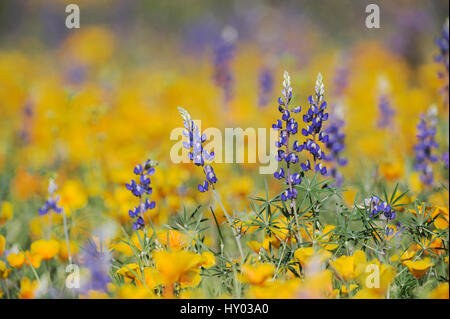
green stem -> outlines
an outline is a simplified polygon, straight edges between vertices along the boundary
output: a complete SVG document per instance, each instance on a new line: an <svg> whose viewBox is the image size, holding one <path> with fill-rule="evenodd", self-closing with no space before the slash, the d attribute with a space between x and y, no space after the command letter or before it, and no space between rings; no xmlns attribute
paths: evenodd
<svg viewBox="0 0 450 319"><path fill-rule="evenodd" d="M224 213L226 217L228 222L230 225L234 235L242 260L243 263L244 261L244 255L240 239L238 234L232 224L231 219L224 206L220 198L220 196L216 191L215 189L212 189L213 193L215 194L216 198Z"/></svg>
<svg viewBox="0 0 450 319"><path fill-rule="evenodd" d="M67 225L67 220L65 212L63 210L63 217L64 227L65 237L68 253L68 255L69 263L72 264L72 259L70 249L70 244Z"/></svg>

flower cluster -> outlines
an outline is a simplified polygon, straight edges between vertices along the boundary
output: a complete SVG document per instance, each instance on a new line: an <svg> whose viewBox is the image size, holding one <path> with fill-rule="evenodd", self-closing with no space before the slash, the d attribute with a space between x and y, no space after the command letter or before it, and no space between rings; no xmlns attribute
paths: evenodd
<svg viewBox="0 0 450 319"><path fill-rule="evenodd" d="M303 121L308 125L302 129L302 134L307 137L310 136L299 148L299 152L304 149L308 151L313 157L315 171L321 173L324 177L327 173L327 169L320 160L324 159L324 154L320 146L317 142L327 143L329 138L327 134L322 131L323 122L328 119L328 113L324 113L328 103L324 99L324 86L321 73L319 73L315 85L315 97L311 96L308 99L310 106L306 114L303 115ZM309 160L305 163L301 163L301 167L305 171L311 170L311 165Z"/></svg>
<svg viewBox="0 0 450 319"><path fill-rule="evenodd" d="M263 68L260 73L259 80L260 91L259 96L259 106L264 106L268 104L272 90L273 86L273 78L272 74L269 69L265 68Z"/></svg>
<svg viewBox="0 0 450 319"><path fill-rule="evenodd" d="M133 208L133 210L129 210L129 216L132 218L137 218L133 225L133 229L138 230L144 228L145 224L144 218L144 213L150 209L155 208L155 201L152 201L148 198L143 199L145 195L152 195L152 190L150 177L156 172L154 166L158 165L155 161L147 160L145 163L136 165L134 169L134 174L139 176L138 183L133 179L125 185L128 190L135 196L139 198L139 205Z"/></svg>
<svg viewBox="0 0 450 319"><path fill-rule="evenodd" d="M449 72L449 20L447 19L442 29L441 34L436 40L436 44L439 49L439 53L435 57L435 61L444 65L446 73L442 72L439 72L438 75L441 79L444 79L445 83L444 87L442 89L443 95L447 98L446 102L448 103L448 94L449 86L448 82Z"/></svg>
<svg viewBox="0 0 450 319"><path fill-rule="evenodd" d="M276 158L278 162L286 161L286 171L281 167L278 171L274 173L274 177L278 179L286 178L288 188L282 193L281 198L284 202L289 199L294 200L297 196L297 191L293 186L300 184L302 180L299 173L291 174L290 168L291 164L299 163L299 158L296 152L300 152L302 145L299 144L297 140L293 143L291 152L289 141L292 136L298 133L298 124L295 119L291 116L291 112L298 113L301 111L301 107L297 106L289 111L288 107L292 97L292 90L289 73L285 72L284 77L282 93L278 100L279 105L278 110L282 114L281 119L278 119L276 123L272 125L273 129L279 131L279 140L274 144L278 149Z"/></svg>
<svg viewBox="0 0 450 319"><path fill-rule="evenodd" d="M63 207L57 205L60 198L60 196L59 195L55 195L56 189L57 191L57 186L53 179L50 179L49 183L48 192L49 195L44 205L38 210L40 215L42 216L47 214L51 211L53 211L59 214L63 212Z"/></svg>
<svg viewBox="0 0 450 319"><path fill-rule="evenodd" d="M442 160L444 164L444 167L447 169L449 169L449 153L448 151L446 152L442 155Z"/></svg>
<svg viewBox="0 0 450 319"><path fill-rule="evenodd" d="M111 253L112 252L104 250L102 242L100 245L100 249L98 249L97 245L93 240L88 240L87 244L86 244L80 257L81 257L84 268L85 266L89 271L90 275L89 279L83 287L82 290L84 293L90 290L101 291L107 292L107 286L111 281L110 277L109 272L111 268L111 262L112 258Z"/></svg>
<svg viewBox="0 0 450 319"><path fill-rule="evenodd" d="M336 74L333 81L334 83L335 88L334 93L336 97L342 96L348 86L349 79L350 73L350 69L346 66L344 67L340 67L336 70Z"/></svg>
<svg viewBox="0 0 450 319"><path fill-rule="evenodd" d="M434 180L433 174L433 170L431 164L437 161L438 157L431 153L433 148L438 148L438 144L435 140L436 130L436 126L437 120L434 114L434 109L431 109L428 116L422 115L419 123L417 127L418 132L417 136L418 142L414 147L415 155L415 160L414 169L422 173L420 177L421 181L426 185L432 185Z"/></svg>
<svg viewBox="0 0 450 319"><path fill-rule="evenodd" d="M234 45L232 41L228 41L221 39L214 48L213 53L214 76L214 80L217 86L221 87L223 90L225 98L225 102L227 102L231 99L232 95L232 85L233 79L230 68L230 63L233 57Z"/></svg>
<svg viewBox="0 0 450 319"><path fill-rule="evenodd" d="M440 50L439 54L435 57L436 62L442 63L445 67L448 75L449 69L449 20L447 19L442 29L441 34L436 40L436 44Z"/></svg>
<svg viewBox="0 0 450 319"><path fill-rule="evenodd" d="M335 180L335 186L341 186L343 181L343 177L336 166L345 166L347 163L347 159L342 157L342 154L341 154L345 147L345 133L342 132L342 129L345 123L342 119L336 118L331 121L329 126L324 130L328 136L328 140L325 144L329 152L324 156L324 160L328 162L333 162L334 166L329 169L328 175L333 177Z"/></svg>
<svg viewBox="0 0 450 319"><path fill-rule="evenodd" d="M198 127L191 118L189 113L184 109L180 107L177 107L183 119L184 126L183 135L189 138L189 142L183 142L183 146L189 151L189 158L195 165L203 167L203 170L206 178L203 183L198 185L198 191L203 192L208 191L209 187L214 188L213 184L217 182L217 178L211 165L205 163L205 161L212 161L214 158L214 152L208 153L208 151L203 148L203 144L206 140L206 135L201 133Z"/></svg>
<svg viewBox="0 0 450 319"><path fill-rule="evenodd" d="M388 203L384 201L382 201L376 196L371 196L370 198L366 198L364 201L365 207L368 214L369 212L369 217L372 218L382 215L388 219L391 220L395 219L396 213Z"/></svg>
<svg viewBox="0 0 450 319"><path fill-rule="evenodd" d="M378 108L379 110L379 116L377 124L378 127L383 128L387 128L391 126L392 118L395 114L395 112L391 106L390 101L388 96L384 94L381 94L379 98Z"/></svg>

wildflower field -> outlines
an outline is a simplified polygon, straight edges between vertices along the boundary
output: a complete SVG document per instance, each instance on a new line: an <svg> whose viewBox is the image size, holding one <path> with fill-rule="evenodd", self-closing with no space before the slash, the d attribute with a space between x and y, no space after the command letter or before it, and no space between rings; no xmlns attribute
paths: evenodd
<svg viewBox="0 0 450 319"><path fill-rule="evenodd" d="M61 298L143 298L338 299L342 298L449 299L449 42L448 1L378 1L379 21L364 1L175 1L5 1L0 6L0 299ZM69 2L79 5L80 27L67 27ZM243 138L225 139L228 129L245 132ZM261 171L274 163L274 171Z"/></svg>

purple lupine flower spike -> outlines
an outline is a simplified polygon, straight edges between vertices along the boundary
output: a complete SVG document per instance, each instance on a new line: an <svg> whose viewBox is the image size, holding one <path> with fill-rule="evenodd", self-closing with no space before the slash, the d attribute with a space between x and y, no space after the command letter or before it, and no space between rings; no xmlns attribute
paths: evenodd
<svg viewBox="0 0 450 319"><path fill-rule="evenodd" d="M433 154L433 148L438 149L438 144L435 140L437 119L436 116L436 108L434 107L430 109L427 115L422 114L421 119L417 127L418 132L417 136L418 142L414 147L415 157L414 169L421 173L420 178L423 184L430 186L433 184L434 180L432 164L438 160L437 156Z"/></svg>
<svg viewBox="0 0 450 319"><path fill-rule="evenodd" d="M395 114L395 112L391 106L390 100L388 95L384 94L383 94L379 96L378 110L379 108L379 116L377 124L378 127L383 128L387 128L391 127L392 123L392 118Z"/></svg>
<svg viewBox="0 0 450 319"><path fill-rule="evenodd" d="M205 163L212 161L215 156L214 152L209 152L205 149L204 149L203 145L206 140L206 135L201 133L198 127L194 123L189 113L184 109L178 106L178 109L183 119L185 129L183 131L184 136L188 137L189 142L183 142L183 146L189 151L189 158L195 165L203 167L203 171L206 179L197 187L200 192L205 192L209 190L209 187L214 188L214 184L217 182L217 178L215 174L212 166Z"/></svg>
<svg viewBox="0 0 450 319"><path fill-rule="evenodd" d="M54 211L55 213L59 214L63 212L63 207L59 206L58 203L60 198L59 195L56 195L57 186L54 180L55 179L50 179L49 182L48 192L49 196L44 204L38 211L41 216L48 214L50 211Z"/></svg>
<svg viewBox="0 0 450 319"><path fill-rule="evenodd" d="M438 74L439 77L444 80L444 87L442 87L441 91L444 96L446 105L448 103L449 77L449 22L448 17L442 29L441 34L436 40L436 44L440 52L435 56L435 61L443 65L444 67L444 72L440 71Z"/></svg>
<svg viewBox="0 0 450 319"><path fill-rule="evenodd" d="M442 156L442 160L444 164L444 167L447 169L449 169L449 151L445 152Z"/></svg>
<svg viewBox="0 0 450 319"><path fill-rule="evenodd" d="M262 107L268 104L272 92L273 86L273 78L272 74L270 70L266 68L265 68L261 70L259 77L259 85L260 89L259 96L259 106Z"/></svg>
<svg viewBox="0 0 450 319"><path fill-rule="evenodd" d="M341 154L345 148L345 134L341 131L345 124L344 120L341 117L338 112L334 112L332 115L329 126L326 128L325 132L329 136L328 140L325 144L329 152L324 157L324 161L334 163L327 174L335 179L335 186L341 186L343 182L343 176L340 172L338 168L340 166L345 166L347 163L347 159L341 156ZM339 104L336 108L340 108Z"/></svg>
<svg viewBox="0 0 450 319"><path fill-rule="evenodd" d="M214 81L217 86L221 87L224 93L224 98L225 102L231 101L233 90L232 86L233 82L233 78L230 65L234 55L235 46L234 42L237 36L235 35L236 31L230 27L226 27L223 32L222 36L217 42L213 50Z"/></svg>
<svg viewBox="0 0 450 319"><path fill-rule="evenodd" d="M291 173L291 165L299 162L299 158L297 153L301 151L302 147L296 139L292 145L292 151L290 148L290 139L298 133L298 124L295 118L291 117L291 113L299 113L301 109L300 105L289 110L289 105L292 98L292 90L289 73L285 72L284 77L282 93L278 100L279 105L278 110L282 114L281 119L278 119L276 123L272 125L272 129L279 131L279 140L274 144L278 149L276 157L277 161L282 162L286 162L286 172L283 167L274 173L274 177L277 179L281 179L285 178L288 186L281 195L281 200L284 201L291 199L291 206L293 209L295 204L294 202L297 197L297 190L295 189L295 185L299 185L302 180L299 173Z"/></svg>
<svg viewBox="0 0 450 319"><path fill-rule="evenodd" d="M365 199L364 201L364 205L368 214L370 218L375 218L382 215L383 216L389 220L391 220L395 219L396 215L395 210L393 210L391 206L386 202L382 201L376 196L372 196L370 197Z"/></svg>
<svg viewBox="0 0 450 319"><path fill-rule="evenodd" d="M150 176L152 176L155 172L156 161L148 160L142 164L137 164L133 171L135 175L139 176L137 183L133 178L129 183L125 184L125 187L135 196L139 198L139 205L129 210L129 216L132 218L136 218L136 220L133 224L133 229L137 230L145 228L145 222L143 217L145 212L156 207L155 201L150 201L150 199L143 197L151 195L153 190L151 186L150 187L151 181Z"/></svg>
<svg viewBox="0 0 450 319"><path fill-rule="evenodd" d="M321 73L319 73L315 85L315 96L309 96L308 100L310 104L308 111L303 116L303 121L308 125L302 129L302 134L306 137L308 137L301 148L308 151L313 156L314 164L314 170L324 176L327 174L327 169L320 160L324 160L324 154L318 142L327 143L330 137L326 133L322 131L323 122L328 119L328 113L324 113L328 103L324 100L324 86ZM310 163L302 165L302 167L310 169Z"/></svg>

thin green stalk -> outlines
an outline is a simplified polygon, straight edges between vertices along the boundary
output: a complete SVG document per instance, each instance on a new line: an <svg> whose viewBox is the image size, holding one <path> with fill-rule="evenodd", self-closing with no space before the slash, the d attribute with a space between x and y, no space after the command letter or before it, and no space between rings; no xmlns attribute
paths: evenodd
<svg viewBox="0 0 450 319"><path fill-rule="evenodd" d="M66 215L63 209L63 219L64 225L65 239L67 247L68 253L69 264L72 264L72 259L70 249L70 244L67 225L67 220Z"/></svg>
<svg viewBox="0 0 450 319"><path fill-rule="evenodd" d="M243 263L244 261L245 255L244 255L241 243L239 236L237 232L234 228L232 224L231 219L224 206L220 198L220 195L215 191L217 190L213 189L212 190L216 197L226 217L228 222L230 225L234 235L242 260Z"/></svg>

